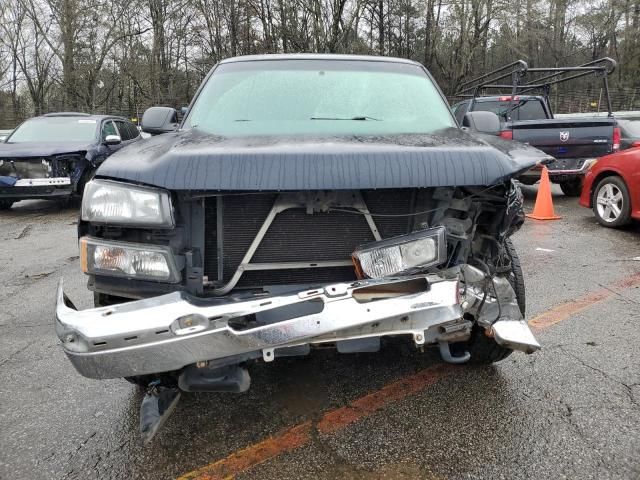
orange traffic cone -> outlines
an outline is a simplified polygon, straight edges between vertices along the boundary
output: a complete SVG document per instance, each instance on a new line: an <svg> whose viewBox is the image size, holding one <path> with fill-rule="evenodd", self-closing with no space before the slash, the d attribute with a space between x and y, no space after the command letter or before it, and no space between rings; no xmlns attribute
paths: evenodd
<svg viewBox="0 0 640 480"><path fill-rule="evenodd" d="M547 167L543 166L541 177L533 213L525 215L530 218L538 220L554 220L562 218L555 215L553 206L550 182Z"/></svg>

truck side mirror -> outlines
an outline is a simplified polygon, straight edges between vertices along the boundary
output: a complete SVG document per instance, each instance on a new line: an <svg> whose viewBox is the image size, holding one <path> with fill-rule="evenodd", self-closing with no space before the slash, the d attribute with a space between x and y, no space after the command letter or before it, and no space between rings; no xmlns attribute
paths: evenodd
<svg viewBox="0 0 640 480"><path fill-rule="evenodd" d="M174 131L178 128L177 113L175 109L168 107L151 107L144 112L141 123L141 127L143 132L155 135Z"/></svg>
<svg viewBox="0 0 640 480"><path fill-rule="evenodd" d="M182 106L180 110L182 116L185 117L188 112L188 106Z"/></svg>
<svg viewBox="0 0 640 480"><path fill-rule="evenodd" d="M500 126L501 126L499 117L494 112L481 111L467 112L463 119L463 126L467 127L471 130L481 133L493 135L498 135L500 131Z"/></svg>

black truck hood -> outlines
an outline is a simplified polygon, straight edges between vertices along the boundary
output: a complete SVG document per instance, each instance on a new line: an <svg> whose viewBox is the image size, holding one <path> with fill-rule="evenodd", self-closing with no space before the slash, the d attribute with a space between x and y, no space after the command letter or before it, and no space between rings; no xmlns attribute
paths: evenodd
<svg viewBox="0 0 640 480"><path fill-rule="evenodd" d="M466 132L452 128L430 135L404 135L377 137L348 136L338 137L242 137L226 138L191 130L157 136L122 149L107 159L96 172L98 176L156 186L172 190L252 191L384 188L405 188L434 186L491 185L508 179L549 157L539 150L514 142L500 142L495 146Z"/></svg>
<svg viewBox="0 0 640 480"><path fill-rule="evenodd" d="M0 143L0 159L5 158L17 158L40 157L46 157L56 155L85 152L93 148L91 144L85 143L61 142L36 142L30 143Z"/></svg>

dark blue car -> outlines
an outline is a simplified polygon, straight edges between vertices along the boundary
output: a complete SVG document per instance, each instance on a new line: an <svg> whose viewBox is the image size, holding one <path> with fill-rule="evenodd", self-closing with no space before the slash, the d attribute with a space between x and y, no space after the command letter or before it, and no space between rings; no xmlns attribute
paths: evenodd
<svg viewBox="0 0 640 480"><path fill-rule="evenodd" d="M37 198L67 200L82 195L84 186L93 176L96 169L107 157L124 146L142 139L135 125L121 117L75 113L68 113L53 113L29 119L18 126L0 146L0 209L8 209L17 201Z"/></svg>

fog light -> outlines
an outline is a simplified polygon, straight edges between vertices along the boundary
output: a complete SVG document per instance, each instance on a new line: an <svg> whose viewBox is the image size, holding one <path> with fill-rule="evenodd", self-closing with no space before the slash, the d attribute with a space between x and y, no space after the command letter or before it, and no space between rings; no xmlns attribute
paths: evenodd
<svg viewBox="0 0 640 480"><path fill-rule="evenodd" d="M117 276L122 276L147 280L163 281L173 283L178 281L179 277L173 256L169 247L129 243L130 242L108 242L83 236L80 241L81 247L81 265L84 273Z"/></svg>
<svg viewBox="0 0 640 480"><path fill-rule="evenodd" d="M370 243L357 248L352 255L359 277L378 278L402 274L416 273L429 267L443 263L446 259L446 236L444 227L439 227L388 239L382 241Z"/></svg>

